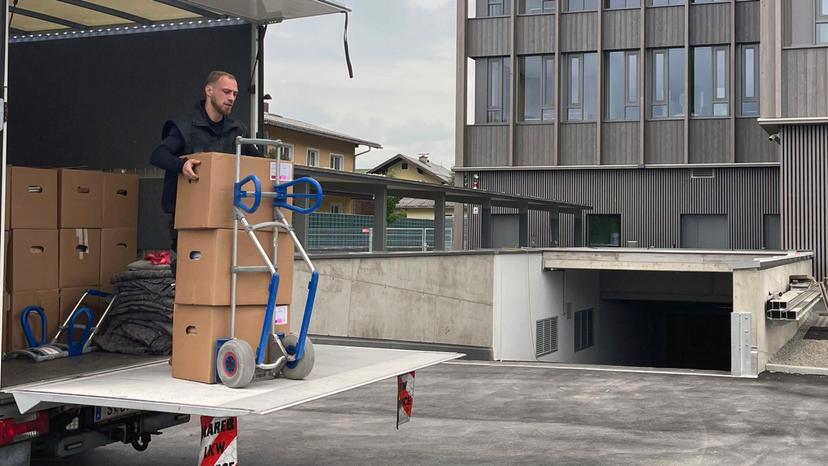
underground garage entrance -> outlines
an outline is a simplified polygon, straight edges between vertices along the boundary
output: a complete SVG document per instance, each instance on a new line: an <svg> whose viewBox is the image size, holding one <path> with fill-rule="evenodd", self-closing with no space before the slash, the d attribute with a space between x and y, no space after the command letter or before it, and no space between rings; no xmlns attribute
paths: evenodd
<svg viewBox="0 0 828 466"><path fill-rule="evenodd" d="M563 248L543 250L540 254L502 255L496 260L493 352L495 360L514 361L532 360L559 363L715 371L736 376L753 377L763 370L769 358L794 336L802 321L768 321L765 316L765 304L770 293L786 292L791 275L811 275L811 253L660 250ZM533 339L526 339L528 329Z"/></svg>

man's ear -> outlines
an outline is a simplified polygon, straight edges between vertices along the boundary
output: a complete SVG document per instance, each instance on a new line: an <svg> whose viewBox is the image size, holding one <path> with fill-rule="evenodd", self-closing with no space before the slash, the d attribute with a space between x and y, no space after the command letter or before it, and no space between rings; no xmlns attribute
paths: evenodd
<svg viewBox="0 0 828 466"><path fill-rule="evenodd" d="M205 88L205 94L208 96L212 96L213 90L211 85L206 85Z"/></svg>

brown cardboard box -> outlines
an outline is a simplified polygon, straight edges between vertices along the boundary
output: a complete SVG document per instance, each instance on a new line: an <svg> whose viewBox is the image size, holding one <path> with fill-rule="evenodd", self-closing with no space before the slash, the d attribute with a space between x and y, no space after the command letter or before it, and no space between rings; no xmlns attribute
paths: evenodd
<svg viewBox="0 0 828 466"><path fill-rule="evenodd" d="M11 229L56 229L58 224L58 172L54 170L23 167L9 167L9 176L8 181L10 185L11 211L7 210L7 216L11 216Z"/></svg>
<svg viewBox="0 0 828 466"><path fill-rule="evenodd" d="M4 221L4 230L10 230L11 205L10 201L11 197L11 179L10 181L11 169L13 167L6 165L6 181L4 195L5 214Z"/></svg>
<svg viewBox="0 0 828 466"><path fill-rule="evenodd" d="M59 255L59 235L58 230L32 230L22 229L13 231L9 249L10 266L6 269L12 271L9 275L9 289L16 292L31 290L58 289L59 285L58 273Z"/></svg>
<svg viewBox="0 0 828 466"><path fill-rule="evenodd" d="M138 220L139 185L139 179L138 175L112 173L103 173L102 228L137 228Z"/></svg>
<svg viewBox="0 0 828 466"><path fill-rule="evenodd" d="M202 161L196 170L199 180L189 181L181 175L178 182L175 229L189 229L233 228L233 186L235 179L235 156L217 153L199 153L189 157ZM276 160L257 157L242 157L241 170L241 178L254 173L261 182L263 191L270 192L276 178ZM263 199L260 208L253 214L246 215L251 225L272 220L271 200ZM248 191L253 191L253 185L250 183L244 187ZM289 219L290 211L282 210ZM280 162L285 165L290 162ZM248 206L251 200L246 200Z"/></svg>
<svg viewBox="0 0 828 466"><path fill-rule="evenodd" d="M26 348L30 346L25 339L20 320L23 310L29 306L40 306L44 309L47 319L47 343L54 337L60 324L59 291L55 290L15 292L11 297L11 310L8 315L10 316L6 336L9 341L9 351ZM30 315L29 319L33 335L40 341L42 328L40 320L34 315Z"/></svg>
<svg viewBox="0 0 828 466"><path fill-rule="evenodd" d="M81 298L88 289L99 289L97 285L91 285L82 287L66 288L60 289L60 324L66 321ZM88 307L92 310L94 317L94 322L97 323L106 307L102 298L88 295L81 304ZM85 325L85 318L79 317L75 324L81 325ZM79 337L81 332L77 332L75 336Z"/></svg>
<svg viewBox="0 0 828 466"><path fill-rule="evenodd" d="M183 230L179 232L175 304L192 304L222 306L230 304L232 236L233 230L220 229L216 230ZM237 283L237 303L243 305L262 305L267 303L270 278L269 273L244 273L239 275ZM280 280L277 295L277 302L289 304L291 300L293 273L293 244L287 233L279 233L278 269ZM265 265L247 234L242 232L239 236L239 247L238 266L261 266ZM259 231L257 235L268 256L272 256L272 232Z"/></svg>
<svg viewBox="0 0 828 466"><path fill-rule="evenodd" d="M216 339L229 337L230 321L230 306L193 306L176 304L174 308L173 333L172 377L207 383L215 383ZM236 318L236 336L248 342L255 353L258 345L265 306L238 306Z"/></svg>
<svg viewBox="0 0 828 466"><path fill-rule="evenodd" d="M126 271L130 263L136 260L137 254L137 230L133 228L106 228L101 230L101 238L100 283L109 284L113 275L117 273Z"/></svg>
<svg viewBox="0 0 828 466"><path fill-rule="evenodd" d="M59 205L60 228L101 228L102 224L103 173L94 171L66 169L60 169L59 174L59 182L60 186Z"/></svg>
<svg viewBox="0 0 828 466"><path fill-rule="evenodd" d="M82 286L89 283L99 283L101 266L101 229L78 228L76 229L60 229L60 238L59 281L59 288L66 288Z"/></svg>

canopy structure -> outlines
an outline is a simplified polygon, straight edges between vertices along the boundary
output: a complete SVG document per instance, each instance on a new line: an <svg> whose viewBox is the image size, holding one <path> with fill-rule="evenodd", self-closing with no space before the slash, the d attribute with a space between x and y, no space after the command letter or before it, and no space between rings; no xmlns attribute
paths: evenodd
<svg viewBox="0 0 828 466"><path fill-rule="evenodd" d="M347 8L329 0L18 0L9 2L9 11L11 16L10 33L12 38L33 36L40 38L63 37L87 33L115 32L126 33L151 29L182 27L194 27L244 22L256 24L265 24L306 17L349 12Z"/></svg>

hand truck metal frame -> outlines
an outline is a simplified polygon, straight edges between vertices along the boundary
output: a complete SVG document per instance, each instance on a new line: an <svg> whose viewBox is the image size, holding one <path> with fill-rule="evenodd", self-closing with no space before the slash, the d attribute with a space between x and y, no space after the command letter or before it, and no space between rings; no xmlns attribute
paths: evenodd
<svg viewBox="0 0 828 466"><path fill-rule="evenodd" d="M276 157L276 179L272 192L263 192L260 180L253 174L241 179L241 151L244 144L252 144L264 147L284 145L280 140L243 138L237 137L236 144L234 198L234 224L233 228L230 309L230 336L216 341L216 364L217 380L232 388L242 388L258 378L283 376L292 379L301 379L307 376L313 368L314 354L312 342L307 336L318 283L318 273L292 227L280 209L285 208L299 214L308 215L318 209L322 202L323 192L320 184L314 179L305 177L280 184L281 161ZM290 334L286 335L273 333L273 318L279 282L278 265L278 231L286 231L311 273L301 327L299 335ZM239 273L267 273L271 275L268 300L258 345L254 353L249 343L236 337L237 282ZM248 235L265 266L238 266L238 246L240 229ZM244 214L253 214L261 206L262 198L273 199L272 206L274 220L251 225ZM273 257L269 256L254 233L261 230L273 230ZM301 193L289 193L289 188L304 184L310 185L315 192ZM293 198L313 200L312 205L304 208L288 203ZM243 189L249 184L253 184L253 192ZM249 205L243 202L248 199L253 199Z"/></svg>

